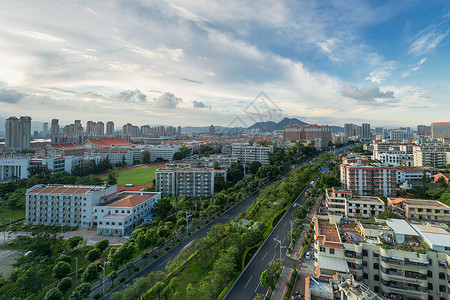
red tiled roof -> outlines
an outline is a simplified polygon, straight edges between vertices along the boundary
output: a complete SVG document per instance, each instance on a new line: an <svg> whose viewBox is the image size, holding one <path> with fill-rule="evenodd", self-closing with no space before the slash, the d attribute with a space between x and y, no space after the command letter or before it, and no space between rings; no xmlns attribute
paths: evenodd
<svg viewBox="0 0 450 300"><path fill-rule="evenodd" d="M129 195L129 196L107 205L107 206L112 207L134 207L152 198L154 196L152 195Z"/></svg>
<svg viewBox="0 0 450 300"><path fill-rule="evenodd" d="M124 140L121 138L100 138L99 140L103 143L108 145L115 146L119 146L134 145L131 143L129 143Z"/></svg>
<svg viewBox="0 0 450 300"><path fill-rule="evenodd" d="M80 146L73 143L66 143L64 144L49 144L54 148L60 150L72 150L85 149L85 148Z"/></svg>

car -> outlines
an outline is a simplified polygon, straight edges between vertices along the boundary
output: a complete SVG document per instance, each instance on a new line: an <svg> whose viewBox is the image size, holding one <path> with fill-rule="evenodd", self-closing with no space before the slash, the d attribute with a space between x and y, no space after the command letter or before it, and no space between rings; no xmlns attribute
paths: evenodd
<svg viewBox="0 0 450 300"><path fill-rule="evenodd" d="M310 252L306 252L305 257L305 259L310 260L311 258L311 253Z"/></svg>

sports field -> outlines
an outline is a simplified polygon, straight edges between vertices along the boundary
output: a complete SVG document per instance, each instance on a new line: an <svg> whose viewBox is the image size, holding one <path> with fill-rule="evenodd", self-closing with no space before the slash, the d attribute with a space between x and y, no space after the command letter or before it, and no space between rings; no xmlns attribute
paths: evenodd
<svg viewBox="0 0 450 300"><path fill-rule="evenodd" d="M118 176L118 185L133 184L139 186L144 185L151 182L155 177L155 170L160 167L149 167L143 166L126 170L117 172ZM106 180L107 176L104 176L100 178Z"/></svg>

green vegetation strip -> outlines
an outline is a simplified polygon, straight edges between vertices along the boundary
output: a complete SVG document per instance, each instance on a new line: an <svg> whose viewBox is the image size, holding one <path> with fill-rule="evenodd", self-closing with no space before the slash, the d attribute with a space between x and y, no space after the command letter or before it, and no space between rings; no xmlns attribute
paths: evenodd
<svg viewBox="0 0 450 300"><path fill-rule="evenodd" d="M151 182L156 177L155 173L157 167L137 167L139 168L128 169L130 170L122 171L117 173L118 177L118 183L116 184L123 185L127 184L144 185ZM108 176L104 176L100 178L106 181Z"/></svg>

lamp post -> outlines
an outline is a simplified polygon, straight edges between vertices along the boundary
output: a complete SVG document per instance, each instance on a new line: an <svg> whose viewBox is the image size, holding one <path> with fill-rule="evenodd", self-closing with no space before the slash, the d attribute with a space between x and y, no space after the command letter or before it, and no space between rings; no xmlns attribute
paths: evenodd
<svg viewBox="0 0 450 300"><path fill-rule="evenodd" d="M105 272L106 264L108 264L111 262L104 262L104 263L103 267L102 265L98 265L103 269L103 278L102 283L103 289L102 287L103 292L103 296L105 292Z"/></svg>
<svg viewBox="0 0 450 300"><path fill-rule="evenodd" d="M282 246L281 243L282 243L281 240L279 240L275 238L273 238L275 241L279 243L280 247L280 259L282 259L282 253L281 249L284 248L286 248L286 246Z"/></svg>

